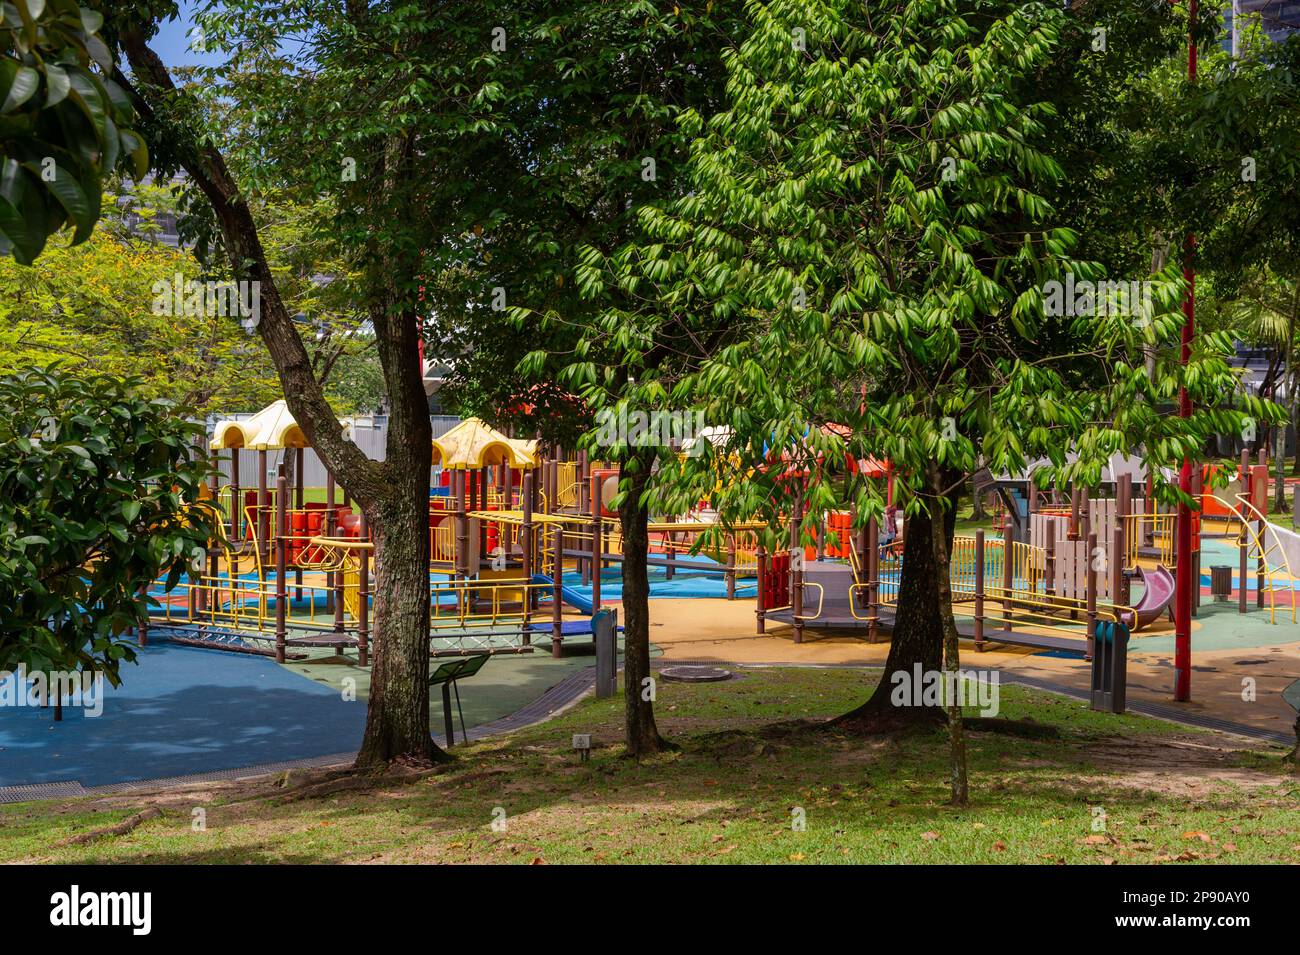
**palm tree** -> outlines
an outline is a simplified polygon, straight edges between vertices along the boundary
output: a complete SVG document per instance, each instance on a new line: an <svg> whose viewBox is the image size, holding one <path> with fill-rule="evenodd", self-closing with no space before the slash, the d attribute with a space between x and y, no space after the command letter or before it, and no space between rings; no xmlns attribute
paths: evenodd
<svg viewBox="0 0 1300 955"><path fill-rule="evenodd" d="M1261 395L1286 404L1288 422L1295 423L1297 408L1293 355L1297 325L1300 318L1300 282L1266 269L1255 274L1241 289L1241 297L1233 304L1232 313L1242 337L1274 349L1275 355L1269 373L1261 384ZM1286 509L1285 483L1286 425L1276 427L1273 447L1276 471L1274 509L1280 512ZM1300 454L1295 465L1300 469Z"/></svg>

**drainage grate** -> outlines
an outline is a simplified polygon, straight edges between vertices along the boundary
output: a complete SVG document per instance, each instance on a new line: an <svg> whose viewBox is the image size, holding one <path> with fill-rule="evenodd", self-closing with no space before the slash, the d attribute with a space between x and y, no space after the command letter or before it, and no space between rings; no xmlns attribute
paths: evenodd
<svg viewBox="0 0 1300 955"><path fill-rule="evenodd" d="M86 795L103 795L121 792L148 790L197 783L235 780L298 768L317 768L349 763L355 759L356 753L342 753L316 757L269 763L189 775L124 782L85 788Z"/></svg>
<svg viewBox="0 0 1300 955"><path fill-rule="evenodd" d="M85 795L89 792L77 781L0 787L0 803L16 803L40 799L47 799L59 797L75 797Z"/></svg>
<svg viewBox="0 0 1300 955"><path fill-rule="evenodd" d="M693 683L708 683L725 681L732 678L733 674L722 667L695 665L674 665L660 668L659 673L664 680L670 682Z"/></svg>

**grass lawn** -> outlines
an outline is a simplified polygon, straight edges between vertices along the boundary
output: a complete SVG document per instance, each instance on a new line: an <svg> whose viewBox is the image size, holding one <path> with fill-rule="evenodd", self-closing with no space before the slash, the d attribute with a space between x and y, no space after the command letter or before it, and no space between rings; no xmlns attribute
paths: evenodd
<svg viewBox="0 0 1300 955"><path fill-rule="evenodd" d="M1001 716L1054 726L1058 739L1030 739L999 733L969 734L972 806L962 811L947 807L946 735L941 732L886 738L849 737L816 725L863 700L876 673L851 670L745 670L741 678L712 686L659 683L659 727L682 748L639 764L620 757L621 700L586 701L546 724L457 751L461 759L430 774L364 781L365 788L321 792L359 782L353 777L317 772L109 797L0 806L0 861L111 862L891 862L1300 862L1300 778L1284 771L1279 751L1253 752L1242 740L1134 716L1092 714L1079 703L1014 687L1002 687ZM162 811L127 833L59 846L73 836L114 825L145 809ZM575 731L593 734L592 759L582 764L570 747ZM206 828L195 832L196 809L205 813ZM805 831L791 824L801 809Z"/></svg>

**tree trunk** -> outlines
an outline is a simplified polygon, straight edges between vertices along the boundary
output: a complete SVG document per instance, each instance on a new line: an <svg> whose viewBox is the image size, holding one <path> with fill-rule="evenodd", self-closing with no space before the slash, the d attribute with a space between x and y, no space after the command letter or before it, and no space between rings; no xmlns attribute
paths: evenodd
<svg viewBox="0 0 1300 955"><path fill-rule="evenodd" d="M936 563L931 517L924 509L907 518L902 572L889 653L881 680L872 696L862 705L838 718L835 724L863 732L887 731L917 724L936 724L943 720L942 709L922 706L895 706L892 697L895 673L904 673L908 681L913 681L916 665L924 672L938 672L942 666L945 633L938 609L941 600L939 567ZM938 531L950 551L955 526L955 514L960 492L956 490L949 497L950 506L942 516L942 524ZM948 486L953 486L952 475L943 474Z"/></svg>
<svg viewBox="0 0 1300 955"><path fill-rule="evenodd" d="M627 492L619 510L623 539L622 588L624 619L624 688L627 755L635 758L667 749L667 745L658 732L654 716L651 684L644 684L650 678L649 591L647 567L648 545L648 509L641 500L649 475L650 461L635 452L621 467L621 481Z"/></svg>
<svg viewBox="0 0 1300 955"><path fill-rule="evenodd" d="M937 613L943 634L944 659L950 746L951 801L953 805L964 806L968 803L968 788L964 730L957 686L958 672L960 668L958 634L953 614L949 570L952 534L945 532L946 521L932 519L930 523L930 544L932 548L938 592ZM944 478L937 464L932 461L927 475L930 493L929 504L933 514L943 507Z"/></svg>
<svg viewBox="0 0 1300 955"><path fill-rule="evenodd" d="M396 310L402 293L389 289L393 308L377 310L374 322L376 342L392 406L383 465L385 488L373 510L379 529L376 533L375 655L372 663L371 690L365 735L357 761L358 768L375 766L397 759L420 764L450 758L433 743L429 730L429 617L430 607L428 505L428 486L432 457L432 431L418 363L418 320L414 313Z"/></svg>
<svg viewBox="0 0 1300 955"><path fill-rule="evenodd" d="M1294 342L1297 321L1300 316L1300 280L1296 280L1296 293L1295 293L1288 322L1287 339L1284 349L1283 369L1282 380L1286 389L1285 402L1287 412L1286 419L1277 427L1278 437L1274 448L1275 458L1276 485L1275 494L1275 510L1281 513L1286 513L1286 470L1287 432L1288 425L1295 419L1296 397L1295 392L1296 378L1293 358ZM1300 431L1297 431L1297 444L1300 444ZM1300 461L1300 453L1296 458Z"/></svg>
<svg viewBox="0 0 1300 955"><path fill-rule="evenodd" d="M190 136L183 124L163 121L177 109L171 99L178 94L168 70L137 28L123 30L121 41L133 70L133 80L114 72L143 118L166 128L177 159L211 204L231 259L233 278L259 282L261 313L256 327L275 364L288 406L318 456L366 512L376 537L374 648L367 727L356 765L369 767L400 758L421 762L446 758L433 742L428 729L428 574L427 487L431 458L431 428L418 358L418 318L407 302L419 268L419 254L396 256L390 248L368 247L371 318L391 409L385 462L373 462L348 438L313 371L312 362L282 299L262 246L258 226L217 145ZM396 192L412 142L397 136L385 147L384 194Z"/></svg>
<svg viewBox="0 0 1300 955"><path fill-rule="evenodd" d="M374 638L369 702L364 737L355 765L360 769L378 768L395 759L419 765L451 758L435 745L430 734L429 675L429 623L428 530L424 510L413 509L408 502L384 502L376 512L367 512L375 543ZM418 502L427 510L427 490L425 501Z"/></svg>

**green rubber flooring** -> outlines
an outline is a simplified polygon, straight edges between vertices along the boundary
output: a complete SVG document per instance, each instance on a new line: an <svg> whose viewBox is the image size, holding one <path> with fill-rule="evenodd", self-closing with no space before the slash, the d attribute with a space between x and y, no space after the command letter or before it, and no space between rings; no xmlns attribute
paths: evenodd
<svg viewBox="0 0 1300 955"><path fill-rule="evenodd" d="M565 640L565 656L559 659L552 658L548 638L539 650L529 654L496 654L475 675L459 683L459 692L465 727L472 728L504 717L535 700L552 687L576 671L595 665L594 644L589 640ZM368 699L370 670L357 665L354 655L347 657L336 656L328 649L313 650L311 660L285 663L285 668L343 693L347 679L354 682L346 685L362 703ZM433 687L430 693L430 721L433 732L441 734L444 728L441 687ZM452 702L457 735L460 731L460 716L455 711L455 697L453 693ZM431 659L431 670L442 663L456 657ZM652 656L662 655L660 649L652 646Z"/></svg>
<svg viewBox="0 0 1300 955"><path fill-rule="evenodd" d="M1213 603L1208 596L1203 596L1199 611L1194 618L1191 638L1193 651L1206 651L1268 647L1300 641L1300 627L1292 623L1290 606L1277 606L1275 623L1270 623L1269 609L1257 610L1252 592L1247 615L1240 615L1235 597L1230 603ZM1146 636L1141 633L1135 635L1129 643L1129 653L1173 653L1175 642L1173 632L1165 634Z"/></svg>

